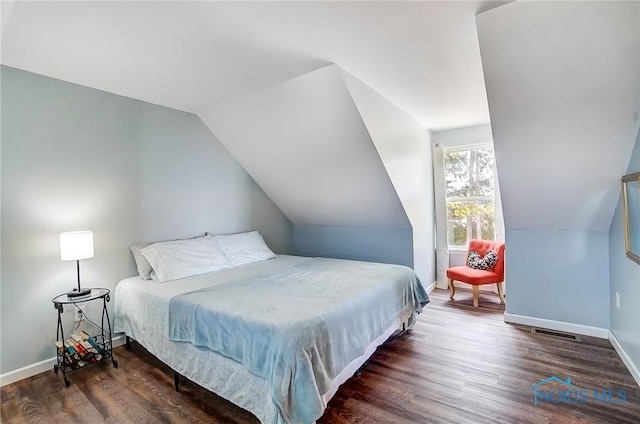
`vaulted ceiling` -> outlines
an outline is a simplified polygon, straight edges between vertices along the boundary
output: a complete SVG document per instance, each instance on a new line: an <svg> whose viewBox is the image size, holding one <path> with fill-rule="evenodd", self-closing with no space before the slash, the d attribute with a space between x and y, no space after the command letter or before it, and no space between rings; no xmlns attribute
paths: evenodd
<svg viewBox="0 0 640 424"><path fill-rule="evenodd" d="M432 131L488 122L491 118L507 228L607 231L615 205L619 176L626 166L638 125L640 70L640 4L636 2L394 2L16 2L3 1L1 63L10 66L201 115L242 163L243 143L259 143L256 137L231 145L223 134L232 123L219 118L232 116L235 107L279 86L310 80L313 73L335 63ZM303 210L305 189L303 184L295 194L279 203L299 222L318 224L333 221ZM341 123L367 140L368 134L343 89L333 91L335 104L348 110L351 123ZM375 173L362 173L359 184L363 188L372 177L381 180L381 191L390 187L379 158L369 145L366 167ZM381 216L390 217L386 222L407 222L398 212L398 196L386 194L376 201ZM327 79L320 78L315 82L302 90L317 90ZM260 164L246 166L250 174L260 174ZM350 222L348 209L336 224ZM284 178L263 185L277 186ZM295 206L285 204L299 198ZM272 125L263 120L262 129ZM279 118L282 127L288 120Z"/></svg>
<svg viewBox="0 0 640 424"><path fill-rule="evenodd" d="M617 201L620 188L620 179L627 167L639 125L640 89L640 2L515 2L477 16L479 38L486 81L506 229L608 231Z"/></svg>
<svg viewBox="0 0 640 424"><path fill-rule="evenodd" d="M294 225L332 225L355 226L410 227L409 221L397 194L343 79L339 67L332 65L252 94L221 108L201 113L201 118Z"/></svg>
<svg viewBox="0 0 640 424"><path fill-rule="evenodd" d="M2 64L177 109L197 113L225 104L239 97L335 63L371 86L430 129L440 129L488 122L489 118L474 18L476 13L504 3L491 1L449 2L262 2L103 2L85 1L3 2Z"/></svg>

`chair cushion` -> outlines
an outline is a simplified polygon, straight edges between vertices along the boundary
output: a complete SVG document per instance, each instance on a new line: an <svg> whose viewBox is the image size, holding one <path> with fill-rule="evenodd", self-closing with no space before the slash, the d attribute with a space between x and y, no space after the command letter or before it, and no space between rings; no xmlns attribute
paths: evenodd
<svg viewBox="0 0 640 424"><path fill-rule="evenodd" d="M490 271L471 268L466 266L459 266L455 267L447 268L447 277L454 280L476 285L489 284L502 282L502 277L497 273Z"/></svg>

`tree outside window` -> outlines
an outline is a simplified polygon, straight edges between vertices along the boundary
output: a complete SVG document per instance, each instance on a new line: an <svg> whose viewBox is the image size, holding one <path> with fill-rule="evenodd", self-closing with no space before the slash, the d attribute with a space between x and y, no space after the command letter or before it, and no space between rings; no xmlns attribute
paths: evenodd
<svg viewBox="0 0 640 424"><path fill-rule="evenodd" d="M450 247L466 247L470 239L477 239L494 240L496 235L494 214L495 204L494 154L491 145L479 145L446 149L444 153L445 180L446 185L447 224L448 243Z"/></svg>

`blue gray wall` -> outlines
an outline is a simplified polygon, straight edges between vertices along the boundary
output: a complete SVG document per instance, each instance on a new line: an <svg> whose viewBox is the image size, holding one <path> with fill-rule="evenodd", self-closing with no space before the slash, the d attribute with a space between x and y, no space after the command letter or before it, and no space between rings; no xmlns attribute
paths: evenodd
<svg viewBox="0 0 640 424"><path fill-rule="evenodd" d="M526 230L506 229L507 313L547 319L603 328L609 328L609 293L608 274L609 270L608 241L608 234L604 232L580 231Z"/></svg>
<svg viewBox="0 0 640 424"><path fill-rule="evenodd" d="M293 248L294 254L302 256L316 256L377 262L397 264L413 267L413 241L412 228L397 228L350 226L295 226L293 230ZM430 282L423 282L428 285Z"/></svg>
<svg viewBox="0 0 640 424"><path fill-rule="evenodd" d="M640 10L638 2L522 2L518 1L478 14L476 22L492 128L505 224L507 309L508 313L609 329L609 230L619 190L618 178L627 164L638 126L630 111L637 111L640 89L638 71L640 40L638 36L638 14Z"/></svg>
<svg viewBox="0 0 640 424"><path fill-rule="evenodd" d="M610 289L610 328L636 367L640 369L640 265L627 258L624 249L622 206L622 200L620 197L609 232ZM627 171L627 173L640 172L640 132L639 131ZM615 307L615 292L620 294L620 308Z"/></svg>
<svg viewBox="0 0 640 424"><path fill-rule="evenodd" d="M86 229L94 231L95 257L81 262L83 286L113 288L120 279L136 274L129 246L136 243L196 235L205 232L232 232L255 228L261 231L270 247L279 253L289 253L292 233L291 224L219 142L197 116L6 67L1 67L1 141L1 213L1 346L0 373L6 373L54 356L56 314L50 299L73 288L76 276L75 263L59 261L59 232Z"/></svg>

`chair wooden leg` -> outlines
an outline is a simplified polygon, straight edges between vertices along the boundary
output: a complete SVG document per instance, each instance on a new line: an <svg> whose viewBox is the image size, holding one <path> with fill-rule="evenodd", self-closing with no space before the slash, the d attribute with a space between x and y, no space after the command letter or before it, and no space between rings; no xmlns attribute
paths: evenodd
<svg viewBox="0 0 640 424"><path fill-rule="evenodd" d="M454 281L453 279L449 279L450 298L451 299L453 300L455 295L455 290Z"/></svg>
<svg viewBox="0 0 640 424"><path fill-rule="evenodd" d="M501 304L505 304L504 297L502 283L497 283L496 286L497 284L498 296L499 294Z"/></svg>
<svg viewBox="0 0 640 424"><path fill-rule="evenodd" d="M479 301L478 303L479 291L479 287L478 285L474 285L472 286L473 300L473 305L474 307L478 307Z"/></svg>

